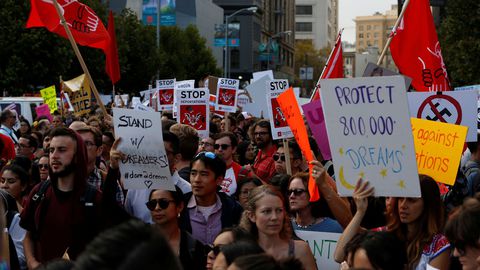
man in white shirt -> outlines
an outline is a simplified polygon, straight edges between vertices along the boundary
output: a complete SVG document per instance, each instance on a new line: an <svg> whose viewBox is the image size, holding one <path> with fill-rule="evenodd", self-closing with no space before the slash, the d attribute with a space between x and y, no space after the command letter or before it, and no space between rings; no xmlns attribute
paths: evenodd
<svg viewBox="0 0 480 270"><path fill-rule="evenodd" d="M14 132L13 128L17 121L16 114L16 112L8 109L5 109L0 115L0 123L1 121L0 133L1 133L11 138L14 144L18 144L18 139Z"/></svg>

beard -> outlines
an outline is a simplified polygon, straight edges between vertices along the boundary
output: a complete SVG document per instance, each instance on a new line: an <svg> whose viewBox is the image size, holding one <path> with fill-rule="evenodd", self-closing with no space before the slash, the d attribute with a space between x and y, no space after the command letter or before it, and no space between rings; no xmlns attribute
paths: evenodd
<svg viewBox="0 0 480 270"><path fill-rule="evenodd" d="M64 166L63 170L56 172L52 172L52 177L56 178L68 176L69 175L75 171L75 167L76 167L74 163L70 163L70 164Z"/></svg>

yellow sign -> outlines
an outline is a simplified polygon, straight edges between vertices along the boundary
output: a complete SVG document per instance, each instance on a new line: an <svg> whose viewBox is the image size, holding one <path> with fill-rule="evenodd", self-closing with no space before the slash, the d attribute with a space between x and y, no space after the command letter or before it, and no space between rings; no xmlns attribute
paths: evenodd
<svg viewBox="0 0 480 270"><path fill-rule="evenodd" d="M415 118L411 118L412 129L415 147L417 164L419 173L430 176L438 182L444 183L449 185L453 185L455 181L467 133L468 127L457 125Z"/></svg>
<svg viewBox="0 0 480 270"><path fill-rule="evenodd" d="M63 81L64 89L68 94L76 115L83 115L89 113L91 108L91 89L88 81L85 77L85 73L69 81Z"/></svg>
<svg viewBox="0 0 480 270"><path fill-rule="evenodd" d="M40 90L40 92L45 104L47 104L50 110L50 113L54 113L58 108L57 105L56 94L56 90L54 85L51 86Z"/></svg>

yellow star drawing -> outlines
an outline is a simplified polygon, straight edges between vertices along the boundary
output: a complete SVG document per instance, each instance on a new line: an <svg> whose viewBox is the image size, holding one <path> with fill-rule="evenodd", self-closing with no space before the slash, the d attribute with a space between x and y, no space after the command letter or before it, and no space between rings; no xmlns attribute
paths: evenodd
<svg viewBox="0 0 480 270"><path fill-rule="evenodd" d="M364 179L365 174L366 173L362 171L359 173L359 177L363 179Z"/></svg>
<svg viewBox="0 0 480 270"><path fill-rule="evenodd" d="M387 169L383 169L380 171L380 175L383 177L386 177L387 175Z"/></svg>
<svg viewBox="0 0 480 270"><path fill-rule="evenodd" d="M344 152L343 147L340 147L338 151L340 155L342 155L343 157Z"/></svg>
<svg viewBox="0 0 480 270"><path fill-rule="evenodd" d="M400 180L398 183L398 185L400 188L405 189L405 184L404 180Z"/></svg>

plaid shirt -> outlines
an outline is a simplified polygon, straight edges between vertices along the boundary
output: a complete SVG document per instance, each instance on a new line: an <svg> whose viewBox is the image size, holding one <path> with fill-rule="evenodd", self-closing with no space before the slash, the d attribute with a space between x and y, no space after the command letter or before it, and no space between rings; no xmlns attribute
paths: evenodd
<svg viewBox="0 0 480 270"><path fill-rule="evenodd" d="M268 150L264 152L260 149L256 157L253 165L253 169L256 175L262 180L266 182L269 182L272 176L274 176L276 172L275 168L275 164L273 159L272 156L276 153L277 149L276 145L272 145Z"/></svg>

